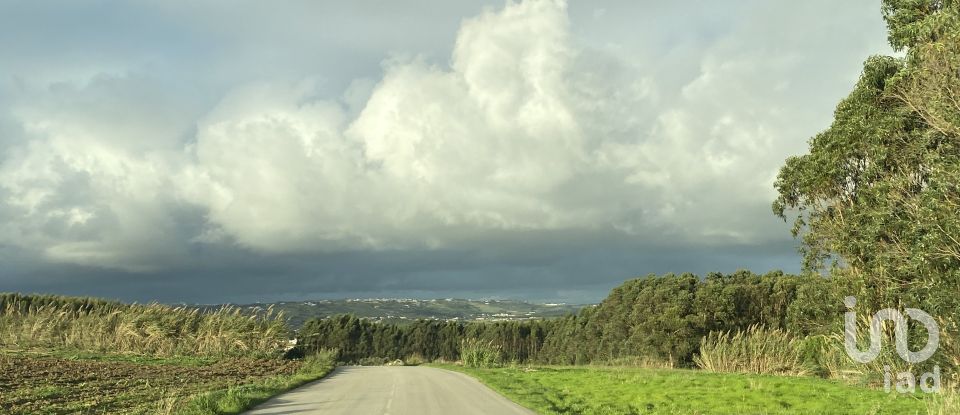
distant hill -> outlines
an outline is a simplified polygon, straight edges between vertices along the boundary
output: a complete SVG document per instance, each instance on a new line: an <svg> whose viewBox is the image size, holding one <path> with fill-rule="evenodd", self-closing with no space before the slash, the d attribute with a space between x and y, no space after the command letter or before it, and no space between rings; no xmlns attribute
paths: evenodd
<svg viewBox="0 0 960 415"><path fill-rule="evenodd" d="M510 300L435 299L431 300L407 299L340 299L293 302L261 303L236 305L242 309L260 311L272 306L275 312L282 311L289 320L291 327L299 328L306 320L316 317L326 317L339 314L349 314L377 321L400 323L422 319L456 320L467 321L484 321L524 320L533 318L558 317L577 312L583 305L561 304L539 304Z"/></svg>

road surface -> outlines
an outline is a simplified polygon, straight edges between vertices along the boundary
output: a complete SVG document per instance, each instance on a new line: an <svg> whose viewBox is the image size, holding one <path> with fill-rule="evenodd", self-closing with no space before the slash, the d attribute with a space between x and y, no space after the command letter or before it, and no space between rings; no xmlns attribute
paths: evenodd
<svg viewBox="0 0 960 415"><path fill-rule="evenodd" d="M345 415L530 415L534 413L508 400L467 375L437 368L393 366L377 366L373 367L341 367L323 379L273 398L247 413L259 415L266 414L302 415L310 414Z"/></svg>

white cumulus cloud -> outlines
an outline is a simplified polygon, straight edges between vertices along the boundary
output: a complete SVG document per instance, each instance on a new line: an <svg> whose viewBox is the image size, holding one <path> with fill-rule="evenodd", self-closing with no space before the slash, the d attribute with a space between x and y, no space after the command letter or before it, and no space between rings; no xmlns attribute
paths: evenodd
<svg viewBox="0 0 960 415"><path fill-rule="evenodd" d="M753 48L767 27L743 28L687 59L695 76L689 79L658 66L659 62L638 62L625 48L584 43L573 34L566 4L557 1L529 0L486 11L461 23L448 62L401 54L384 60L379 80L358 79L338 98L326 96L322 77L252 81L232 88L205 114L177 110L177 99L130 106L131 95L105 101L119 90L136 91L150 82L122 72L104 78L20 87L22 101L11 106L11 116L25 131L0 160L0 241L41 253L49 260L143 271L175 263L195 244L236 244L259 252L287 253L456 247L485 234L562 230L609 232L636 238L704 243L761 243L785 232L756 217L767 212L773 177L783 158L819 127L806 125L830 110L788 101L801 65L819 45L805 45L802 38L780 39L787 50ZM854 75L862 55L845 64ZM590 16L598 20L614 12L607 8ZM164 91L148 91L144 98L166 97Z"/></svg>

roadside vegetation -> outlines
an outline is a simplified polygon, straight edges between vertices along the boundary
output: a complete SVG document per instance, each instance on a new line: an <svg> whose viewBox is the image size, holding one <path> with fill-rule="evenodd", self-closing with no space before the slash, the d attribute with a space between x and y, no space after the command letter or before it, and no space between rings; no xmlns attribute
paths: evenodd
<svg viewBox="0 0 960 415"><path fill-rule="evenodd" d="M731 332L711 332L702 339L698 354L694 356L694 361L699 368L711 372L769 374L800 376L812 373L814 365L807 363L804 358L805 341L792 336L786 331L765 329L760 326L752 326L745 331ZM813 338L814 343L820 339Z"/></svg>
<svg viewBox="0 0 960 415"><path fill-rule="evenodd" d="M322 351L311 355L297 362L298 366L297 371L291 374L284 374L261 378L252 382L235 385L198 394L187 399L182 406L178 400L166 400L171 410L168 412L184 415L238 414L259 404L278 394L323 377L335 368L333 357L335 353L331 351Z"/></svg>
<svg viewBox="0 0 960 415"><path fill-rule="evenodd" d="M236 309L226 308L204 312L194 309L161 305L133 305L96 299L12 294L0 294L0 391L0 413L21 414L53 413L214 414L235 414L279 392L321 377L333 368L333 352L319 351L304 359L284 359L290 333L280 315L247 315Z"/></svg>
<svg viewBox="0 0 960 415"><path fill-rule="evenodd" d="M480 369L445 366L450 369L463 371L518 403L543 414L744 414L926 414L926 402L917 397L897 395L816 378L710 373L695 370L598 367L511 367L495 369Z"/></svg>
<svg viewBox="0 0 960 415"><path fill-rule="evenodd" d="M18 294L0 294L0 346L17 348L56 348L117 353L131 353L154 356L197 356L220 357L228 356L261 357L275 356L287 342L288 330L281 316L268 313L263 316L246 314L235 308L227 307L208 312L202 312L195 308L166 306L158 304L136 305L93 299L52 296L30 296Z"/></svg>

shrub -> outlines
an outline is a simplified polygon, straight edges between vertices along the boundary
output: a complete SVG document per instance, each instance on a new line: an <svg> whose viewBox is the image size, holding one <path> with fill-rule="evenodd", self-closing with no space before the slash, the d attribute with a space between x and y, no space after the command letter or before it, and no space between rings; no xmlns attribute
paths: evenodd
<svg viewBox="0 0 960 415"><path fill-rule="evenodd" d="M418 353L414 353L406 357L403 361L405 365L410 366L416 366L421 365L428 362L423 357L423 356Z"/></svg>
<svg viewBox="0 0 960 415"><path fill-rule="evenodd" d="M496 345L493 341L489 341L485 342L474 338L464 339L461 343L461 348L460 352L462 361L465 366L475 368L488 368L497 367L502 364L502 349L500 345Z"/></svg>
<svg viewBox="0 0 960 415"><path fill-rule="evenodd" d="M702 369L713 372L729 372L788 375L807 375L811 370L804 364L800 343L788 333L778 329L770 330L754 324L746 330L733 333L729 331L711 332L702 339L699 354L694 357L695 363Z"/></svg>

